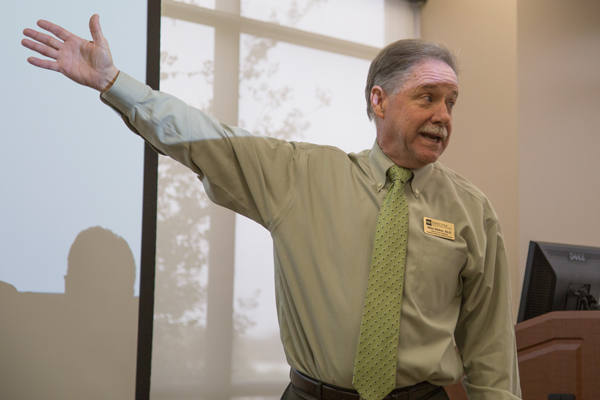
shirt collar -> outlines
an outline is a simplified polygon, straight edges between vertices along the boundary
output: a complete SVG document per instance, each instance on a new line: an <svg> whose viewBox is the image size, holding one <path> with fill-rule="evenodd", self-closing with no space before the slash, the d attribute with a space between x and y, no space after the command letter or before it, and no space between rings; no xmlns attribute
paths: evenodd
<svg viewBox="0 0 600 400"><path fill-rule="evenodd" d="M388 180L386 173L389 168L395 164L383 153L376 140L369 155L369 158L373 177L377 184L377 190L380 191L385 187ZM413 173L413 178L409 181L411 189L416 198L419 198L433 171L433 164L429 164L419 169L410 169Z"/></svg>

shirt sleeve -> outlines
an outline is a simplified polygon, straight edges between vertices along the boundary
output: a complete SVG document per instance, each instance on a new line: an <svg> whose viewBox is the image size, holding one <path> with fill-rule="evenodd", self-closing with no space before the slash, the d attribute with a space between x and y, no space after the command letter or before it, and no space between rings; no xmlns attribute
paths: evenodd
<svg viewBox="0 0 600 400"><path fill-rule="evenodd" d="M506 255L503 237L498 222L494 221L488 228L480 248L476 251L470 252L468 263L474 263L475 267L463 277L463 300L455 334L456 343L462 357L466 376L462 382L470 399L484 400L515 399L521 398L515 337L511 306L511 297Z"/></svg>
<svg viewBox="0 0 600 400"><path fill-rule="evenodd" d="M303 161L298 144L265 137L254 136L242 129L226 125L170 95L152 90L121 71L116 81L109 91L101 95L101 100L120 114L129 128L144 139L159 153L173 158L196 173L204 185L209 198L216 203L252 219L268 229L279 220L294 195Z"/></svg>

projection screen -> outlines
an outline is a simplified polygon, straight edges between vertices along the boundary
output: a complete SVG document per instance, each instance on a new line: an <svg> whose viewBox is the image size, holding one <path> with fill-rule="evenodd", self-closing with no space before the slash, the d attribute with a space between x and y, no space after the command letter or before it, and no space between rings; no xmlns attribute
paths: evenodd
<svg viewBox="0 0 600 400"><path fill-rule="evenodd" d="M0 219L0 398L133 399L135 392L144 156L144 143L126 128L119 117L99 100L98 93L69 81L60 74L35 68L27 63L26 58L34 54L20 45L23 28L35 28L38 18L57 23L77 35L90 39L88 20L95 13L99 13L103 31L109 41L116 67L145 82L147 0L93 2L69 0L52 1L24 0L6 6L1 18L2 66L2 88L1 105L4 151L0 161L2 189Z"/></svg>

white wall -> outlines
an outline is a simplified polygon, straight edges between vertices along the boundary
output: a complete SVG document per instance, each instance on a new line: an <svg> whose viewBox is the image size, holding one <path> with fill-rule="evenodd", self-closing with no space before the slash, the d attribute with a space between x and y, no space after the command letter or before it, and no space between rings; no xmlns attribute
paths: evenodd
<svg viewBox="0 0 600 400"><path fill-rule="evenodd" d="M553 0L518 1L518 26L519 48L518 53L519 157L519 265L522 276L524 270L529 240L600 247L600 211L598 205L600 194L600 179L597 174L600 169L600 126L597 121L600 108L600 12L600 2L580 0L566 2Z"/></svg>

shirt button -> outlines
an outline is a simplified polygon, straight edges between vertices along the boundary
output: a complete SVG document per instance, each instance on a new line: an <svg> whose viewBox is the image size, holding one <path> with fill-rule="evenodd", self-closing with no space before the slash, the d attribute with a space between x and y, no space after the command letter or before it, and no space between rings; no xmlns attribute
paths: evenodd
<svg viewBox="0 0 600 400"><path fill-rule="evenodd" d="M417 188L415 191L415 194L419 195L417 194L419 194L419 190Z"/></svg>

